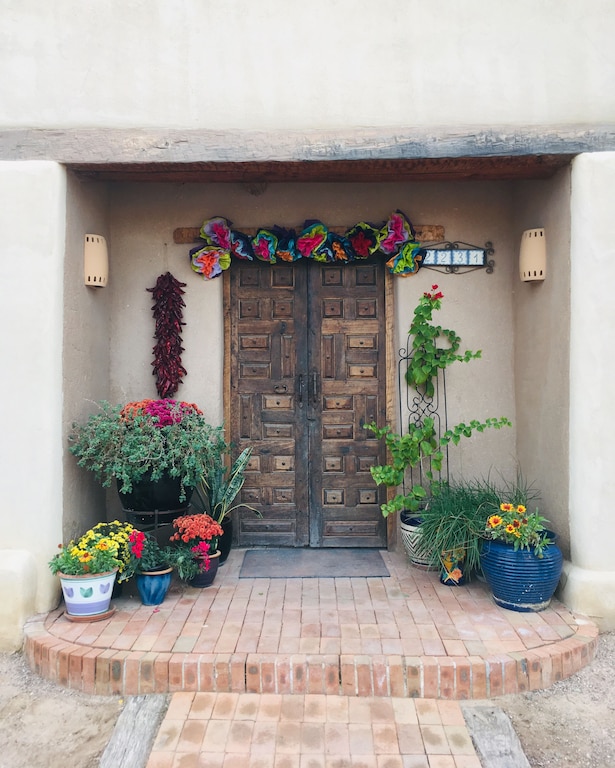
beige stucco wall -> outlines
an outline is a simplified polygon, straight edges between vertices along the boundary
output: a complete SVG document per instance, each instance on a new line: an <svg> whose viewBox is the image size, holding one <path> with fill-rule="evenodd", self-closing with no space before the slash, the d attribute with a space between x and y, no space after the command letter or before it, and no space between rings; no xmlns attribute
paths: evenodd
<svg viewBox="0 0 615 768"><path fill-rule="evenodd" d="M216 3L209 0L112 0L94 5L77 0L1 0L0 99L4 126L49 127L69 126L221 128L295 128L367 126L526 125L610 122L615 118L615 102L607 97L615 80L615 54L611 43L615 29L615 8L610 0L559 0L502 2L439 0L328 1L290 3L279 0Z"/></svg>
<svg viewBox="0 0 615 768"><path fill-rule="evenodd" d="M456 331L462 340L461 350L482 351L482 358L450 366L446 372L448 427L475 419L507 416L513 423L513 427L500 430L488 430L449 448L450 480L511 479L515 473L516 420L514 395L511 281L515 256L511 216L511 185L504 183L410 184L405 192L414 221L444 224L446 239L463 241L482 247L488 241L493 242L495 266L493 273L482 270L454 275L422 270L414 277L395 279L397 349L405 347L414 309L421 294L436 283L444 294L442 309L433 316L434 323ZM406 390L402 383L402 399L405 404Z"/></svg>
<svg viewBox="0 0 615 768"><path fill-rule="evenodd" d="M4 596L0 604L0 650L14 650L21 645L23 623L29 614L53 608L57 600L57 585L46 565L62 538L62 378L63 270L65 243L66 175L62 168L53 163L33 162L29 163L0 163L0 283L3 289L0 311L3 376L0 380L0 396L4 405L0 441L0 454L2 458L2 491L0 507L0 591Z"/></svg>
<svg viewBox="0 0 615 768"><path fill-rule="evenodd" d="M93 524L106 518L105 495L92 475L79 469L74 458L66 449L68 433L73 422L81 422L96 409L96 401L110 398L110 316L113 290L110 282L104 289L84 285L84 237L85 233L103 235L107 240L109 250L113 247L108 224L108 189L105 185L83 182L68 174L66 251L64 281L64 340L63 361L64 383L63 436L64 501L63 530L65 542L80 535Z"/></svg>
<svg viewBox="0 0 615 768"><path fill-rule="evenodd" d="M566 169L550 180L517 184L514 190L516 247L518 253L523 230L544 226L547 246L547 275L543 282L524 282L520 280L516 264L512 285L515 354L514 365L517 423L517 456L521 474L539 493L538 506L558 535L558 543L567 558L570 551L568 515L568 493L569 431L568 427L570 346L570 170Z"/></svg>
<svg viewBox="0 0 615 768"><path fill-rule="evenodd" d="M614 411L611 406L615 368L610 352L615 342L615 305L612 294L615 283L615 247L613 237L613 190L615 186L615 152L578 156L572 166L571 209L571 264L570 405L569 412L570 434L570 518L571 562L566 564L562 597L571 608L594 617L603 629L615 629L615 571L612 567L612 535L615 531L615 522L611 511L615 490L615 476L612 470L615 453Z"/></svg>

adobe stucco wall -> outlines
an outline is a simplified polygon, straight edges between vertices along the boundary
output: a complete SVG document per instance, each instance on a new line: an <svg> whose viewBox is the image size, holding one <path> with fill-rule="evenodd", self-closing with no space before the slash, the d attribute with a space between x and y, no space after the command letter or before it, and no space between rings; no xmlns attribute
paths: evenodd
<svg viewBox="0 0 615 768"><path fill-rule="evenodd" d="M615 76L612 40L615 17L611 0L485 2L481 0L384 1L352 0L291 3L280 0L217 3L200 0L111 0L93 5L76 0L3 0L0 54L0 98L3 126L67 127L71 126L292 129L381 126L543 125L610 122L615 118L615 102L608 98Z"/></svg>
<svg viewBox="0 0 615 768"><path fill-rule="evenodd" d="M570 334L570 170L565 168L551 180L515 184L514 203L516 230L518 234L527 229L544 226L547 243L547 275L543 282L521 282L516 263L511 296L514 309L514 368L517 423L517 454L520 470L526 481L533 482L540 495L538 502L541 512L549 519L551 528L557 532L558 543L567 558L570 554L570 539L568 515L569 493L569 436L568 413L569 408Z"/></svg>
<svg viewBox="0 0 615 768"><path fill-rule="evenodd" d="M0 455L2 459L2 490L0 506L0 593L0 649L16 649L21 643L23 624L28 615L54 607L58 594L57 580L51 577L47 564L62 536L62 380L63 274L65 243L66 194L66 173L59 165L43 162L21 163L0 162L0 284L4 288L0 305L2 375L0 379L0 398L3 404L0 437Z"/></svg>
<svg viewBox="0 0 615 768"><path fill-rule="evenodd" d="M69 173L67 191L66 248L64 278L64 309L63 360L64 380L63 442L62 451L64 478L63 540L67 541L81 534L92 525L106 518L105 499L99 485L91 474L79 469L74 458L66 449L68 433L73 422L83 422L94 409L97 401L110 398L110 360L111 338L110 334L112 295L108 288L95 288L84 285L84 235L88 233L103 235L112 250L108 219L109 191L106 185L82 182Z"/></svg>
<svg viewBox="0 0 615 768"><path fill-rule="evenodd" d="M572 170L571 223L571 254L570 433L570 506L571 562L566 564L561 596L571 608L596 618L603 629L615 629L615 572L612 565L612 544L615 527L612 506L615 495L615 476L613 469L615 446L614 416L612 407L615 367L611 350L615 342L615 303L612 295L615 282L615 242L613 238L613 190L615 186L615 152L582 156L575 159Z"/></svg>

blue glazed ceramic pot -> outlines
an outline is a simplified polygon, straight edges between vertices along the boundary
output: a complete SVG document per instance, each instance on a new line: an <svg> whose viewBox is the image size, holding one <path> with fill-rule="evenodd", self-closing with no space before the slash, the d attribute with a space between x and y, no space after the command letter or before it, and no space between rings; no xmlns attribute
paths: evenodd
<svg viewBox="0 0 615 768"><path fill-rule="evenodd" d="M515 551L513 546L502 541L492 540L485 541L481 557L483 572L488 585L491 589L496 604L508 609L520 612L540 611L547 608L559 582L562 568L563 558L561 551L554 541L555 536L551 534L552 542L544 549L542 559L535 556L533 551L521 550Z"/></svg>
<svg viewBox="0 0 615 768"><path fill-rule="evenodd" d="M164 601L171 582L172 572L171 567L163 570L136 574L136 582L141 600L144 605L159 605Z"/></svg>

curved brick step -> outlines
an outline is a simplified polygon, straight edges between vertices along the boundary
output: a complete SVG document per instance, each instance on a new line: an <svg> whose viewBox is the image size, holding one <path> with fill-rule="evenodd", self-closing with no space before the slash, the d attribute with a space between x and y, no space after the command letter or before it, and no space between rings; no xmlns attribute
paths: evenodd
<svg viewBox="0 0 615 768"><path fill-rule="evenodd" d="M524 652L506 653L485 658L474 656L431 656L409 657L390 655L251 654L247 653L221 654L169 653L115 650L70 642L49 632L45 626L46 616L32 618L25 626L25 653L31 669L45 678L67 687L98 695L132 695L181 691L318 694L338 694L348 696L384 696L453 699L480 699L546 688L559 680L569 677L591 662L597 645L598 629L592 622L579 618L574 635Z"/></svg>

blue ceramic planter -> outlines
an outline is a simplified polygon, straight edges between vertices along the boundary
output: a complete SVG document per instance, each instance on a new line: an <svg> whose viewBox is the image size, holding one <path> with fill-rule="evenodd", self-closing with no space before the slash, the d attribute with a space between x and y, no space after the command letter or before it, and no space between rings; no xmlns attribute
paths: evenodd
<svg viewBox="0 0 615 768"><path fill-rule="evenodd" d="M520 612L540 611L547 608L559 582L562 568L563 556L558 546L553 541L544 549L542 558L536 557L532 551L522 550L515 551L512 545L499 541L485 541L481 558L484 576L492 592L496 604L508 609Z"/></svg>
<svg viewBox="0 0 615 768"><path fill-rule="evenodd" d="M159 605L164 601L171 582L172 573L172 569L168 568L157 572L141 573L136 573L136 582L141 600L144 605Z"/></svg>

